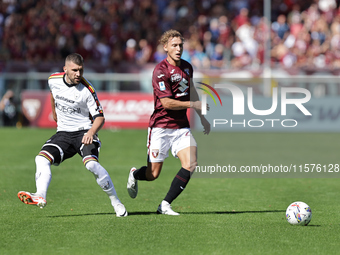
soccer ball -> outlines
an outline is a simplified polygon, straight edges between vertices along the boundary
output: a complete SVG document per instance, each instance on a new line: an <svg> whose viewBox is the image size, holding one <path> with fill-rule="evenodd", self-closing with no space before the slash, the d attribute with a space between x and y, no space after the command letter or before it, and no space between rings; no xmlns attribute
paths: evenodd
<svg viewBox="0 0 340 255"><path fill-rule="evenodd" d="M296 201L289 205L286 211L286 218L289 223L293 225L304 225L302 226L309 225L307 224L311 221L312 215L311 208L305 203L300 201Z"/></svg>

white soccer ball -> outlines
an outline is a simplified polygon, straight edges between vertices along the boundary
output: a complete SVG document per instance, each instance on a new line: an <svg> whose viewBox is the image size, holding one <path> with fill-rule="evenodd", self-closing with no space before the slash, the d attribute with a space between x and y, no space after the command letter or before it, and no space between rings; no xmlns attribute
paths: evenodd
<svg viewBox="0 0 340 255"><path fill-rule="evenodd" d="M308 224L311 220L312 216L312 212L310 207L305 203L300 201L296 201L298 202L294 202L289 205L286 211L286 218L289 223L293 225L304 225L302 226L308 225Z"/></svg>

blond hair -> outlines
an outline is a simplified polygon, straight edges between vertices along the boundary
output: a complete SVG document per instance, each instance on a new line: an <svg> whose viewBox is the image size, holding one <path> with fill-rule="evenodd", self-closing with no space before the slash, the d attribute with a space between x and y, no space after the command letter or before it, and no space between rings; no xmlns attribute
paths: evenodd
<svg viewBox="0 0 340 255"><path fill-rule="evenodd" d="M182 35L179 31L171 29L166 31L165 31L161 37L159 41L160 44L164 46L164 45L168 43L169 40L176 37L180 37L180 38L184 43L184 39Z"/></svg>

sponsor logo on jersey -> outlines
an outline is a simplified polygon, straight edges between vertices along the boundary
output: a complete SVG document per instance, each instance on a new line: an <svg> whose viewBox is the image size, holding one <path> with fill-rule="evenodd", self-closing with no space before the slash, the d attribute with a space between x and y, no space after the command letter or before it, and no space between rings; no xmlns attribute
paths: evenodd
<svg viewBox="0 0 340 255"><path fill-rule="evenodd" d="M173 74L175 70L176 69L171 69L173 70L169 73Z"/></svg>
<svg viewBox="0 0 340 255"><path fill-rule="evenodd" d="M61 105L58 103L56 103L55 106L55 108L62 112L71 114L76 113L81 113L81 109L79 108L74 108L66 106Z"/></svg>
<svg viewBox="0 0 340 255"><path fill-rule="evenodd" d="M176 74L171 75L171 82L177 82L181 80L182 78L180 74L176 73Z"/></svg>
<svg viewBox="0 0 340 255"><path fill-rule="evenodd" d="M157 76L157 78L161 78L166 75L162 74L159 74L161 75Z"/></svg>
<svg viewBox="0 0 340 255"><path fill-rule="evenodd" d="M161 82L159 82L159 87L161 91L164 91L166 89L165 84L163 81Z"/></svg>
<svg viewBox="0 0 340 255"><path fill-rule="evenodd" d="M154 158L157 158L159 154L159 149L152 149L151 153Z"/></svg>
<svg viewBox="0 0 340 255"><path fill-rule="evenodd" d="M57 99L70 103L75 103L75 101L68 99L62 96L56 95L56 99Z"/></svg>

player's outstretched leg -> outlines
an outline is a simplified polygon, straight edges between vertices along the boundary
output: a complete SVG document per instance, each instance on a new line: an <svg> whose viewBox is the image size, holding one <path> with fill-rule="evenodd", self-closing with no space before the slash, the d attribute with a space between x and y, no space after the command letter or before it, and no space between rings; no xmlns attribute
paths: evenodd
<svg viewBox="0 0 340 255"><path fill-rule="evenodd" d="M189 171L182 167L179 171L175 177L172 182L169 190L166 196L162 202L159 206L157 210L157 214L158 213L169 215L179 215L179 213L175 212L172 210L170 205L174 199L175 200L178 197L185 188L190 179L191 175Z"/></svg>
<svg viewBox="0 0 340 255"><path fill-rule="evenodd" d="M91 160L87 161L85 165L87 169L93 173L95 177L98 184L102 189L109 197L111 201L111 203L114 208L117 217L126 217L128 214L125 207L121 202L118 197L115 189L111 179L108 173L97 161Z"/></svg>
<svg viewBox="0 0 340 255"><path fill-rule="evenodd" d="M48 188L52 178L51 167L51 165L53 161L53 156L46 151L42 151L35 157L36 169L35 179L36 183L36 193L34 194L38 194L45 199L46 199L47 193ZM47 153L49 157L47 159L46 157Z"/></svg>
<svg viewBox="0 0 340 255"><path fill-rule="evenodd" d="M36 189L37 189L36 193L32 193L24 191L20 191L18 194L18 197L23 203L31 205L35 205L41 208L45 207L47 203L46 198L47 190L51 180L51 168L50 170L51 163L52 159L53 161L53 156L46 151L42 151L35 157L36 169L35 179L36 181Z"/></svg>

